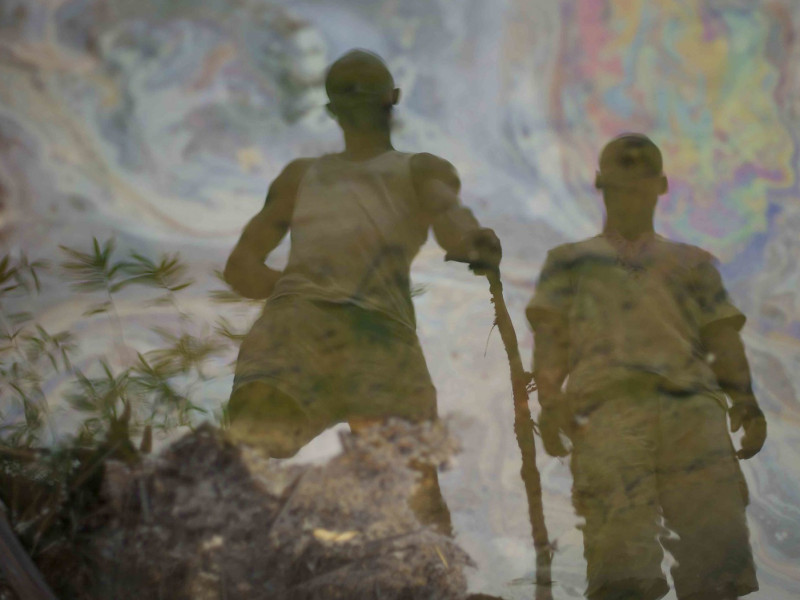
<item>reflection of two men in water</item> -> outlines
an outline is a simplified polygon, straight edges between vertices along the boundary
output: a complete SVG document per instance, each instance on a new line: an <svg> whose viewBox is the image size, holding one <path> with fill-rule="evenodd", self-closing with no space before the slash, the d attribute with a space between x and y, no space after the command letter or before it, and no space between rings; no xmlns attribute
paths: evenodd
<svg viewBox="0 0 800 600"><path fill-rule="evenodd" d="M757 588L745 523L746 488L725 427L726 396L732 400L731 423L745 428L741 458L752 456L762 446L767 428L754 397L739 332L745 318L729 301L709 254L695 247L671 242L653 233L653 214L658 196L667 190L659 149L646 136L626 135L612 141L601 154L597 182L607 209L606 229L595 238L554 248L549 254L527 312L536 340L534 368L542 410L540 426L546 450L555 456L567 453L559 432L566 434L572 443L573 501L583 519L590 598L660 598L668 589L661 568L662 542L678 561L672 572L679 598L734 598ZM225 267L226 280L243 296L268 299L263 312L241 346L229 411L231 435L276 457L287 457L334 423L348 422L354 432L392 416L417 421L437 418L435 391L418 342L410 286L410 264L432 228L441 247L479 273L499 266L500 245L493 231L482 227L459 199L459 178L451 164L435 155L402 153L393 149L390 133L391 113L400 96L385 65L372 54L355 50L332 64L327 76L328 110L342 128L346 148L340 153L292 161L272 184L263 209L247 224ZM423 473L427 498L418 514L449 532L449 519L433 469ZM291 236L290 258L283 273L270 269L263 262L288 232ZM664 536L663 524L678 536Z"/></svg>

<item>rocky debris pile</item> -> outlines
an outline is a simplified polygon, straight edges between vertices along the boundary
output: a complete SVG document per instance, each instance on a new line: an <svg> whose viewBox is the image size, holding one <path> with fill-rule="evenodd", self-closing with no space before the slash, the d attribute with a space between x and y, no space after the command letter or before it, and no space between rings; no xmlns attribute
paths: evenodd
<svg viewBox="0 0 800 600"><path fill-rule="evenodd" d="M286 466L249 448L239 448L225 441L218 431L207 425L178 441L161 454L131 469L121 463L107 463L104 489L111 505L111 518L93 536L92 554L97 557L95 597L124 599L159 598L205 600L270 598L305 599L466 599L464 568L472 562L447 534L449 515L439 493L435 470L452 456L457 446L441 423L412 424L393 420L357 434L342 434L343 452L323 466Z"/></svg>

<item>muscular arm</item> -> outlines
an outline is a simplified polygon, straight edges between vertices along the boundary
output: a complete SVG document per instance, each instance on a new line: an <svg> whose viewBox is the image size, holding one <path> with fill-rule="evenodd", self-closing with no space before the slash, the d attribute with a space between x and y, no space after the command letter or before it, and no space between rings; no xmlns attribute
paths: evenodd
<svg viewBox="0 0 800 600"><path fill-rule="evenodd" d="M449 162L434 155L426 153L420 153L412 157L410 166L417 195L423 208L430 216L435 237L439 245L447 252L459 252L465 234L480 229L480 225L470 210L462 205L459 198L460 182L456 169Z"/></svg>
<svg viewBox="0 0 800 600"><path fill-rule="evenodd" d="M271 251L275 249L287 233L291 220L298 186L310 163L310 159L298 159L289 164L270 186L264 206L247 224L226 263L224 274L225 281L238 293L247 298L260 299L268 297L281 273L266 266L264 262Z"/></svg>

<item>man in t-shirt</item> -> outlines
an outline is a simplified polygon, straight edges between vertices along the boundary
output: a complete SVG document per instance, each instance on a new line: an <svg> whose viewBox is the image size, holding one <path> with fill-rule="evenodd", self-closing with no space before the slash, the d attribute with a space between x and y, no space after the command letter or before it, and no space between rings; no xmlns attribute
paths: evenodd
<svg viewBox="0 0 800 600"><path fill-rule="evenodd" d="M667 240L653 232L653 219L657 198L668 190L660 151L648 137L628 133L611 141L601 153L595 187L602 191L607 217L603 233L593 238L557 247L549 252L527 312L535 336L534 371L541 406L540 427L546 452L556 457L568 454L559 432L567 435L572 445L573 503L583 523L589 599L661 599L669 590L661 568L663 543L677 561L671 569L679 600L729 600L758 589L746 527L747 488L736 458L749 458L759 451L766 438L766 422L752 391L749 370L739 332L746 319L731 303L710 254L696 247ZM735 453L726 429L726 410L733 430L744 428L741 450Z"/></svg>
<svg viewBox="0 0 800 600"><path fill-rule="evenodd" d="M228 412L232 437L264 447L272 457L288 457L327 427L346 420L354 430L391 416L417 421L436 418L435 391L418 341L410 285L410 265L432 228L439 244L454 258L468 263L475 270L498 267L502 251L493 230L481 227L469 209L459 203L459 177L451 164L435 155L397 152L391 144L390 127L393 108L400 96L386 65L374 54L360 50L349 52L330 66L325 83L330 102L326 108L342 129L346 149L340 153L292 161L271 185L264 208L247 224L225 267L225 279L238 293L251 298L268 298L263 313L241 345ZM263 261L289 231L291 238L289 261L283 273L267 267Z"/></svg>

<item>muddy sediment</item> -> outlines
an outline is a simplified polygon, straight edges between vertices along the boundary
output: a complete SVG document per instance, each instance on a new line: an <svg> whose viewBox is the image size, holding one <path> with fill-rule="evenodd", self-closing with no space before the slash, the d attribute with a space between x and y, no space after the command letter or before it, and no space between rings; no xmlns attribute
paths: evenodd
<svg viewBox="0 0 800 600"><path fill-rule="evenodd" d="M281 597L292 600L351 598L412 599L466 599L465 569L472 562L448 534L449 517L436 483L436 468L446 462L456 448L442 424L412 424L393 420L384 426L342 436L343 452L322 466L286 466L252 449L230 445L215 429L205 426L181 439L159 455L134 467L112 462L107 464L103 491L111 517L92 535L91 553L96 561L96 576L90 598L226 600Z"/></svg>

